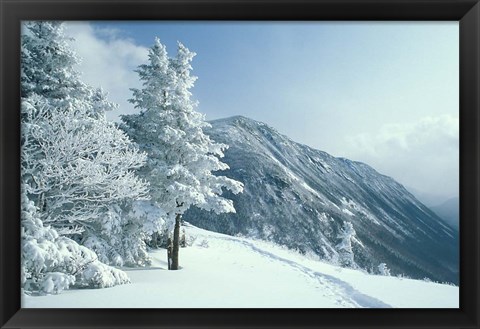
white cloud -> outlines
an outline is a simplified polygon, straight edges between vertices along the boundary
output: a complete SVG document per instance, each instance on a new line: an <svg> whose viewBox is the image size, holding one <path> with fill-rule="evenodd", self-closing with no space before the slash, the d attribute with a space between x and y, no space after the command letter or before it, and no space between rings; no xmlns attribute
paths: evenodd
<svg viewBox="0 0 480 329"><path fill-rule="evenodd" d="M428 151L433 144L442 143L442 147L458 149L459 129L459 118L449 115L444 115L436 117L425 117L417 122L404 124L389 124L382 126L376 134L368 133L360 134L353 137L349 137L350 141L357 147L375 156L384 155L386 153L395 154L403 152Z"/></svg>
<svg viewBox="0 0 480 329"><path fill-rule="evenodd" d="M369 116L358 116L357 99L353 105L344 100L352 97L348 94L342 99L343 94L336 96L333 104L322 106L330 110L318 111L319 98L328 98L328 92L321 93L316 89L305 89L305 95L296 93L281 102L289 109L294 109L293 117L281 109L264 113L281 113L277 118L284 117L277 128L299 142L308 144L336 155L367 163L380 172L393 177L404 185L429 193L441 194L446 197L458 195L459 167L459 124L458 115L444 114L451 113L452 105L447 103L422 104L417 101L405 107L401 102L387 98L386 104L380 103L373 108L382 109L394 106L407 108L405 112L395 111L388 113L382 110L369 111ZM147 61L148 49L125 37L124 31L108 28L99 28L83 22L66 22L66 32L76 40L71 45L83 60L77 69L83 73L83 80L92 86L101 87L109 93L109 99L119 104L119 110L108 114L110 119L117 120L119 114L133 113L133 105L127 101L131 96L130 88L140 88L140 83L134 70L141 64ZM379 124L388 120L401 120L402 116L391 116L395 113L400 113L414 121L405 123ZM252 114L253 118L272 124L276 121L268 117L258 117ZM350 134L345 140L341 138L331 138L331 136L343 136ZM432 115L434 107L436 112L444 115ZM368 130L363 133L358 133L362 129ZM439 96L435 92L435 100Z"/></svg>
<svg viewBox="0 0 480 329"><path fill-rule="evenodd" d="M445 115L435 117L429 116L415 122L403 124L388 124L381 126L378 130L347 137L347 141L351 148L349 157L368 163L382 173L391 176L407 186L417 190L437 194L446 197L458 195L459 173L459 116Z"/></svg>
<svg viewBox="0 0 480 329"><path fill-rule="evenodd" d="M128 88L137 88L141 86L137 75L134 71L138 65L146 62L148 57L148 49L144 47L137 45L132 40L121 38L118 31L111 29L94 29L90 24L82 22L65 22L66 29L66 33L74 38L72 46L82 60L78 68L82 75L83 81L95 87L102 87L109 95L108 99L120 105L117 111L107 113L109 119L116 120L120 114L132 113L134 106L127 101L131 96L131 92Z"/></svg>

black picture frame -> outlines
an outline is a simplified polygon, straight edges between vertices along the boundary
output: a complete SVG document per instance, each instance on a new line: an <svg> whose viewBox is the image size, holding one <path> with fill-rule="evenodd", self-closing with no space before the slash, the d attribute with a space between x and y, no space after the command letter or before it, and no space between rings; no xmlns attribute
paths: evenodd
<svg viewBox="0 0 480 329"><path fill-rule="evenodd" d="M476 0L241 0L6 0L0 0L1 52L0 170L0 249L0 328L243 328L292 327L346 328L479 328L479 230L478 219L480 154L479 150L480 68L480 5ZM20 121L19 117L20 99L20 21L25 20L134 20L399 20L443 20L460 21L460 251L460 309L356 309L352 310L334 309L21 309L20 290Z"/></svg>

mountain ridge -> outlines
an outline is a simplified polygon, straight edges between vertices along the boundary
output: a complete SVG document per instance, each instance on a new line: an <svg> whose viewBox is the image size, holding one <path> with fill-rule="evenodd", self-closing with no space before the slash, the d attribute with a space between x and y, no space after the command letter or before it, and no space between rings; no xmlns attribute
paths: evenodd
<svg viewBox="0 0 480 329"><path fill-rule="evenodd" d="M360 267L375 272L379 263L387 263L394 273L419 278L427 277L439 281L458 282L458 237L455 232L441 221L437 215L419 201L403 186L390 177L379 173L368 164L343 158L337 158L327 153L296 142L264 123L241 116L235 116L211 121L212 127L204 130L212 139L230 146L223 160L231 169L220 173L245 183L245 192L236 196L226 192L225 196L233 200L238 213L217 215L192 208L184 215L185 219L195 225L222 233L247 236L271 241L305 253L311 252L325 259L338 260L339 254L337 248L344 223L351 222L357 235L351 240L355 263Z"/></svg>

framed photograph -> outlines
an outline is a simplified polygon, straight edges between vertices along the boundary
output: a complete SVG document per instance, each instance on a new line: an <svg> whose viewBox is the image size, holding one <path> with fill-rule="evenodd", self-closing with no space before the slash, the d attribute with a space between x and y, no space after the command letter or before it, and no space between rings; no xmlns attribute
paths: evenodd
<svg viewBox="0 0 480 329"><path fill-rule="evenodd" d="M381 328L478 328L479 266L479 119L480 3L471 0L315 1L82 1L1 1L1 201L0 328L81 328L256 327Z"/></svg>

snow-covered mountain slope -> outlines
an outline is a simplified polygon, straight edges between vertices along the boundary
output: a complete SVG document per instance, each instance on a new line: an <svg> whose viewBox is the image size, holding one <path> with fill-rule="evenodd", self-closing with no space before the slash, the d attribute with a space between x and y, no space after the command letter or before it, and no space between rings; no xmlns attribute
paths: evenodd
<svg viewBox="0 0 480 329"><path fill-rule="evenodd" d="M22 307L29 308L111 308L188 308L192 307L237 308L265 308L276 307L299 308L350 308L354 307L375 308L459 308L459 291L458 287L410 279L372 275L356 270L346 269L309 258L272 243L219 234L188 226L185 231L192 246L181 249L180 258L181 269L177 271L166 271L166 250L157 250L151 253L153 260L152 266L138 269L125 269L131 280L130 284L103 289L67 290L58 295L38 296L22 296Z"/></svg>
<svg viewBox="0 0 480 329"><path fill-rule="evenodd" d="M458 283L458 233L449 227L402 186L391 178L380 174L366 164L332 156L326 153L295 142L265 124L243 117L238 116L211 122L212 128L206 131L216 141L230 145L223 160L232 169L221 173L244 183L246 189L240 195L224 194L233 200L237 213L218 215L192 208L184 216L185 220L203 228L231 235L241 234L250 237L271 241L305 253L311 252L325 259L337 257L336 247L340 241L338 235L344 222L352 222L357 237L353 240L354 261L362 268L376 270L379 263L386 263L394 274L401 274L420 279L427 277L433 280ZM416 170L414 164L407 170Z"/></svg>

